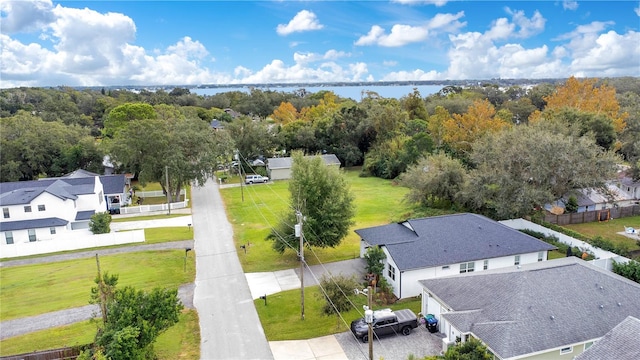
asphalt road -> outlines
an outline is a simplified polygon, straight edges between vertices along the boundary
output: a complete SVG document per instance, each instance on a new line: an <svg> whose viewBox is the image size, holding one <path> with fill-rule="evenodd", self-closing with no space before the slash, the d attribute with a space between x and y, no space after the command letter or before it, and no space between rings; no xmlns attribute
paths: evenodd
<svg viewBox="0 0 640 360"><path fill-rule="evenodd" d="M192 187L192 213L194 225L194 236L196 260L196 277L193 301L200 317L201 359L255 359L266 360L274 358L258 317L247 281L240 264L233 240L233 233L231 225L228 221L218 186L210 179L203 187Z"/></svg>

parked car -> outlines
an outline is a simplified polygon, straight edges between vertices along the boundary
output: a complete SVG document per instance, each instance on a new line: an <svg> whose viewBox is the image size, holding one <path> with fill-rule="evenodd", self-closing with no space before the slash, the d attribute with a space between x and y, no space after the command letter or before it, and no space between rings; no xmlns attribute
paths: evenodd
<svg viewBox="0 0 640 360"><path fill-rule="evenodd" d="M246 175L245 178L245 184L261 183L265 183L269 181L269 178L264 176L258 175Z"/></svg>
<svg viewBox="0 0 640 360"><path fill-rule="evenodd" d="M412 310L404 309L393 311L391 309L373 310L373 320L372 324L373 332L376 337L384 335L401 333L406 336L410 334L412 330L418 327L418 320L416 315ZM368 325L363 317L351 322L351 330L354 335L365 343L369 341L368 330Z"/></svg>

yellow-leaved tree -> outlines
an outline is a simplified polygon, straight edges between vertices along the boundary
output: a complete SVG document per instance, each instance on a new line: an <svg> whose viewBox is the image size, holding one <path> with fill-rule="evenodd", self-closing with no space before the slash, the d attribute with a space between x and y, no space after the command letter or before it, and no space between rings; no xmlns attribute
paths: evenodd
<svg viewBox="0 0 640 360"><path fill-rule="evenodd" d="M293 122L297 120L299 116L297 109L289 102L282 102L274 111L271 117L275 122L284 125Z"/></svg>
<svg viewBox="0 0 640 360"><path fill-rule="evenodd" d="M466 114L454 114L443 122L444 132L444 141L448 143L453 149L467 154L471 149L473 142L489 132L496 132L509 127L512 124L504 120L500 116L496 116L496 112L495 108L487 99L482 100L475 100L471 106L470 105Z"/></svg>
<svg viewBox="0 0 640 360"><path fill-rule="evenodd" d="M566 108L572 108L583 112L606 116L610 121L617 134L621 134L626 125L625 120L629 114L620 111L620 106L616 98L616 89L606 84L596 87L597 79L586 79L580 80L572 76L566 82L563 86L558 87L554 93L542 98L547 102L543 112L551 112L560 110ZM535 122L541 118L542 113L537 111L531 115L530 120Z"/></svg>

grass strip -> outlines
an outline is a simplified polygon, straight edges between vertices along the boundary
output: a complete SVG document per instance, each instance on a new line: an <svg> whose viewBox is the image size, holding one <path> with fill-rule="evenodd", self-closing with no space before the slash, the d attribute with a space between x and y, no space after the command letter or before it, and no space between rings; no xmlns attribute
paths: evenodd
<svg viewBox="0 0 640 360"><path fill-rule="evenodd" d="M300 297L300 290L290 290L267 296L267 306L261 298L254 301L261 322L264 329L267 340L272 341L308 339L349 331L350 322L363 316L362 305L366 305L368 299L364 296L350 295L355 308L341 314L342 318L335 315L329 316L323 315L322 308L325 303L319 286L305 287L305 320L301 320ZM421 301L417 297L402 300L390 305L380 305L374 306L374 311L381 308L404 309L412 309L416 314L420 311Z"/></svg>
<svg viewBox="0 0 640 360"><path fill-rule="evenodd" d="M0 268L0 291L2 295L0 303L0 317L3 321L87 305L90 297L90 288L95 286L94 280L97 274L96 259L88 258L52 263ZM156 287L165 288L178 288L181 284L193 282L195 278L195 262L191 256L187 258L185 272L185 251L181 250L149 251L103 256L99 257L102 273L119 274L118 286L123 287L129 285L141 290L150 290Z"/></svg>

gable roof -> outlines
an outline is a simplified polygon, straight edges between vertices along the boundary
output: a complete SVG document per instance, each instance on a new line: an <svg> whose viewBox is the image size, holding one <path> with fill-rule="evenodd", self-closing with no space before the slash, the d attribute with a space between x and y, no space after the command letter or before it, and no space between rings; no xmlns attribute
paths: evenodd
<svg viewBox="0 0 640 360"><path fill-rule="evenodd" d="M405 222L354 230L362 239L371 245L385 246L398 267L400 271L454 264L478 260L551 250L555 247L524 233L480 215L468 213L456 214L409 220Z"/></svg>
<svg viewBox="0 0 640 360"><path fill-rule="evenodd" d="M84 171L76 171L65 177L57 178L49 178L30 181L8 182L0 183L0 205L6 206L13 205L27 204L42 193L47 192L62 199L77 199L77 195L90 194L94 193L95 177L92 173ZM105 195L112 194L122 194L125 188L125 175L121 174L115 175L100 175L99 179L103 186Z"/></svg>
<svg viewBox="0 0 640 360"><path fill-rule="evenodd" d="M291 157L283 157L279 158L267 158L267 164L270 169L282 169L291 168L293 161ZM319 155L326 165L341 165L340 161L335 154L327 154L323 155ZM309 156L304 157L313 157L313 155Z"/></svg>
<svg viewBox="0 0 640 360"><path fill-rule="evenodd" d="M37 219L2 222L0 224L0 231L11 231L28 229L47 228L53 227L64 226L68 224L68 221L58 218L46 218L42 219Z"/></svg>
<svg viewBox="0 0 640 360"><path fill-rule="evenodd" d="M640 319L629 316L588 349L584 352L575 357L575 360L598 360L605 359L628 360L636 360L640 358L640 341L637 336L640 335Z"/></svg>
<svg viewBox="0 0 640 360"><path fill-rule="evenodd" d="M600 338L629 316L640 316L640 285L575 257L570 257L524 265L519 268L512 267L419 281L426 291L452 311L441 316L463 333L471 333L485 343L493 353L502 358L507 358L555 349Z"/></svg>

